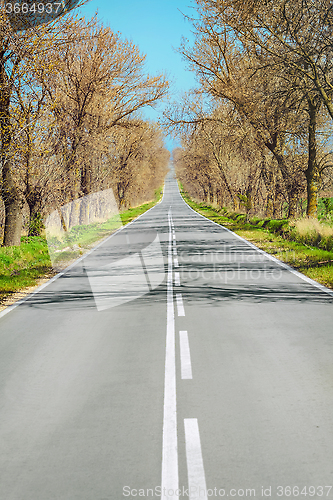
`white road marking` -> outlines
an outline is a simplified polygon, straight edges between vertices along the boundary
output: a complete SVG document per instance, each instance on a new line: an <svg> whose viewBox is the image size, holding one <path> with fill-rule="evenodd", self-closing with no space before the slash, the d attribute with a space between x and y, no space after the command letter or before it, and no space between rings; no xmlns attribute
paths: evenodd
<svg viewBox="0 0 333 500"><path fill-rule="evenodd" d="M179 272L175 272L175 276L174 278L175 282L175 286L180 286L180 274Z"/></svg>
<svg viewBox="0 0 333 500"><path fill-rule="evenodd" d="M192 370L191 363L190 350L188 336L188 331L179 331L180 349L181 372L181 379L192 379Z"/></svg>
<svg viewBox="0 0 333 500"><path fill-rule="evenodd" d="M198 423L197 419L193 418L184 419L186 454L188 477L189 499L192 500L207 500L207 492L204 468L201 447Z"/></svg>
<svg viewBox="0 0 333 500"><path fill-rule="evenodd" d="M165 368L164 403L163 430L162 470L161 484L163 500L178 500L180 496L176 493L179 484L178 469L177 419L176 398L176 375L175 352L175 322L174 313L173 290L172 254L171 211L170 207L169 216L169 234L168 257L167 297L167 322L166 345Z"/></svg>
<svg viewBox="0 0 333 500"><path fill-rule="evenodd" d="M175 241L176 237L175 233L173 233L173 234L173 238Z"/></svg>
<svg viewBox="0 0 333 500"><path fill-rule="evenodd" d="M185 313L183 303L182 295L180 294L176 294L177 308L178 312L178 316L185 316Z"/></svg>
<svg viewBox="0 0 333 500"><path fill-rule="evenodd" d="M179 267L178 257L174 258L174 265L175 267Z"/></svg>

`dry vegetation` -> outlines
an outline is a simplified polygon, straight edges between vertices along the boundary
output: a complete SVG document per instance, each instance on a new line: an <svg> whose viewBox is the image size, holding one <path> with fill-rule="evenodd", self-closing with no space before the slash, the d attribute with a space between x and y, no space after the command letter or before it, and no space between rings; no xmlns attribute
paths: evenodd
<svg viewBox="0 0 333 500"><path fill-rule="evenodd" d="M313 218L317 217L318 197L322 189L327 195L332 193L332 143L331 138L333 111L332 103L333 89L332 81L333 71L332 47L333 3L327 0L264 0L259 2L231 0L197 0L197 11L192 20L196 40L192 46L185 40L179 50L191 70L196 74L198 87L179 103L174 104L165 114L165 123L182 140L182 147L174 152L174 160L177 172L187 191L197 198L220 207L225 206L254 215L278 218L285 216L294 218L305 214Z"/></svg>
<svg viewBox="0 0 333 500"><path fill-rule="evenodd" d="M96 17L89 20L68 14L51 22L30 28L24 31L13 32L7 19L1 10L0 27L0 98L1 166L0 185L1 189L0 220L3 236L3 246L19 246L25 225L30 235L40 235L42 223L51 212L73 201L102 190L113 189L120 210L152 200L155 191L163 182L170 154L164 147L162 130L158 125L142 119L140 111L147 106L155 106L167 93L168 83L163 75L151 76L144 70L145 57L134 44L100 23ZM77 214L72 214L79 224L86 224L89 207L82 205Z"/></svg>

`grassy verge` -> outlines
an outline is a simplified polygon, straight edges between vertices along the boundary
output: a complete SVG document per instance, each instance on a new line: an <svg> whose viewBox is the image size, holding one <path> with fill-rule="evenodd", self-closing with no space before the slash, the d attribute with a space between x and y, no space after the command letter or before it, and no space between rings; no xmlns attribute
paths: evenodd
<svg viewBox="0 0 333 500"><path fill-rule="evenodd" d="M155 199L152 201L137 207L131 208L127 210L124 212L120 213L121 220L123 225L124 225L130 222L151 208L159 202L162 198L162 192L163 192L161 188L160 188L155 191Z"/></svg>
<svg viewBox="0 0 333 500"><path fill-rule="evenodd" d="M20 247L6 247L0 248L0 305L6 297L22 289L33 286L41 277L54 275L49 257L47 244L45 238L41 237L23 237Z"/></svg>
<svg viewBox="0 0 333 500"><path fill-rule="evenodd" d="M0 247L0 304L7 303L9 297L17 293L31 288L40 283L41 279L48 279L57 273L52 266L49 254L47 242L45 237L22 237L20 247ZM113 221L108 221L99 225L93 224L89 227L77 226L78 229L72 233L80 231L80 237L85 246L94 246L102 239L115 230ZM158 189L155 193L155 198L150 202L130 209L120 213L121 222L124 226L156 204L162 197L162 190ZM68 252L67 259L72 260L78 257L83 252L79 250ZM63 252L62 259L66 259L66 255Z"/></svg>
<svg viewBox="0 0 333 500"><path fill-rule="evenodd" d="M189 197L186 193L182 191L182 195L185 201L196 211L211 220L226 227L268 253L309 277L326 286L333 289L333 251L327 250L292 240L293 235L293 231L287 229L288 225L288 221L272 221L255 219L251 222L246 220L246 216L241 214L230 214L225 209L219 210L205 204L196 202Z"/></svg>

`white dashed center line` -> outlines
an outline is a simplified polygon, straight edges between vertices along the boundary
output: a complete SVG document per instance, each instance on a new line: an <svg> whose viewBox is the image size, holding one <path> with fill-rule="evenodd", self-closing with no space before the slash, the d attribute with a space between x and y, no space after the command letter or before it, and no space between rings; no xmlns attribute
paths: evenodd
<svg viewBox="0 0 333 500"><path fill-rule="evenodd" d="M189 499L192 500L207 500L207 493L205 475L201 447L198 423L197 419L194 418L184 419L186 450L186 455L188 475Z"/></svg>
<svg viewBox="0 0 333 500"><path fill-rule="evenodd" d="M177 430L176 386L175 340L175 322L174 313L173 290L172 248L172 235L171 230L172 220L170 207L169 216L169 234L168 257L167 296L167 323L166 344L165 367L164 400L163 425L162 475L161 480L162 496L163 500L179 500L179 495L174 493L178 490L179 479L178 472L178 453Z"/></svg>
<svg viewBox="0 0 333 500"><path fill-rule="evenodd" d="M175 323L173 280L173 267L179 267L174 229L170 207L168 216L169 224L167 293L167 322L165 368L164 397L163 426L163 440L161 486L161 500L179 500L178 442L177 435L177 415L176 382ZM198 424L197 418L189 418L184 420L186 455L188 479L189 500L208 500ZM181 374L181 379L192 379L192 371L189 342L187 331L179 331ZM185 316L182 294L178 293L176 299L178 316ZM180 273L175 271L174 276L175 286L180 286Z"/></svg>
<svg viewBox="0 0 333 500"><path fill-rule="evenodd" d="M180 294L176 294L177 308L178 312L178 316L185 316L185 313L183 303L182 295Z"/></svg>
<svg viewBox="0 0 333 500"><path fill-rule="evenodd" d="M192 370L191 363L190 350L188 336L188 331L179 331L180 349L181 372L181 379L192 379Z"/></svg>

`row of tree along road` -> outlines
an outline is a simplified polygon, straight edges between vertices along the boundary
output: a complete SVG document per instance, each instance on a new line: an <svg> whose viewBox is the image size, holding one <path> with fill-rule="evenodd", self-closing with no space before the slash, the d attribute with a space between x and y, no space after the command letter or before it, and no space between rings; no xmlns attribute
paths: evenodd
<svg viewBox="0 0 333 500"><path fill-rule="evenodd" d="M165 115L167 125L181 135L183 148L175 151L174 156L178 173L188 191L206 201L238 209L242 204L245 210L263 214L268 217L282 217L286 206L288 217L295 217L300 213L302 197L307 199L307 216L317 217L318 194L321 190L330 193L332 160L333 74L333 2L328 0L196 0L197 7L192 20L195 38L192 46L186 39L179 50L191 69L197 74L198 88L185 96L182 102L170 107Z"/></svg>
<svg viewBox="0 0 333 500"><path fill-rule="evenodd" d="M45 23L35 25L19 30L14 30L2 4L0 20L0 70L1 198L0 215L4 246L19 245L24 223L29 227L31 235L39 232L41 226L38 222L65 204L94 192L112 188L120 208L141 203L153 197L154 191L163 182L170 153L164 147L161 127L142 118L139 111L147 106L153 106L166 95L168 83L164 75L150 76L144 70L145 57L134 44L100 23L96 17L88 20L69 13ZM81 211L79 223L84 224L85 212Z"/></svg>

